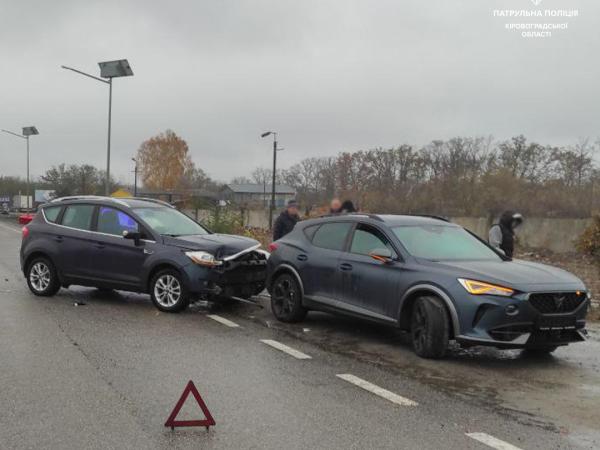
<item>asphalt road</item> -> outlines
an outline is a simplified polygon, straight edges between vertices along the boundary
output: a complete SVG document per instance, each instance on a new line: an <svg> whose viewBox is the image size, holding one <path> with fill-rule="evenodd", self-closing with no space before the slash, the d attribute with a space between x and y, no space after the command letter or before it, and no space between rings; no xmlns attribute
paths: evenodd
<svg viewBox="0 0 600 450"><path fill-rule="evenodd" d="M416 358L398 332L324 314L310 314L303 324L290 326L274 322L268 311L241 304L210 311L198 304L178 315L157 312L147 296L116 292L105 294L86 288L63 289L54 298L38 298L29 293L18 265L19 234L17 225L0 220L0 449L39 448L50 449L127 448L325 448L486 449L493 448L547 449L600 447L600 400L599 349L598 336L583 344L559 350L554 357L532 359L515 352L454 350L445 361L426 361ZM189 379L194 381L217 423L214 428L184 428L173 431L163 425ZM179 418L199 419L202 415L190 397ZM290 354L281 350L281 344L291 347Z"/></svg>

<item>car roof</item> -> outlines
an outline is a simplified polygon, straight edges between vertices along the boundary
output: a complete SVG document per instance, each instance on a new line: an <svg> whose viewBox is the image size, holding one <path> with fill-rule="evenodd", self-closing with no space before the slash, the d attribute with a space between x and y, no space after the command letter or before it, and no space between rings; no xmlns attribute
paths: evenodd
<svg viewBox="0 0 600 450"><path fill-rule="evenodd" d="M152 208L167 207L174 208L173 206L166 202L157 199L136 197L120 198L107 197L101 196L83 195L81 196L74 196L57 198L48 203L42 205L42 207L55 206L66 204L81 203L87 203L109 205L117 205L128 208L143 208L141 207Z"/></svg>
<svg viewBox="0 0 600 450"><path fill-rule="evenodd" d="M303 226L307 226L330 222L346 221L355 222L359 221L368 222L375 224L384 224L388 226L430 225L437 225L456 226L443 217L422 215L399 215L377 214L369 214L353 213L351 214L341 214L329 215L307 220L300 222Z"/></svg>

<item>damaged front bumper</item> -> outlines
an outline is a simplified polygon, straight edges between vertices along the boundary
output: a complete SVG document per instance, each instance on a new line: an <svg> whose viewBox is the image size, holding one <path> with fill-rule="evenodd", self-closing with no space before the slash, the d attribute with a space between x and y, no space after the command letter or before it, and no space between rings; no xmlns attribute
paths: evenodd
<svg viewBox="0 0 600 450"><path fill-rule="evenodd" d="M267 277L267 268L268 252L259 249L259 244L238 253L221 259L221 264L213 267L208 267L191 263L184 268L186 277L188 281L188 289L192 296L201 299L215 300L221 298L229 298L233 297L248 298L263 291Z"/></svg>

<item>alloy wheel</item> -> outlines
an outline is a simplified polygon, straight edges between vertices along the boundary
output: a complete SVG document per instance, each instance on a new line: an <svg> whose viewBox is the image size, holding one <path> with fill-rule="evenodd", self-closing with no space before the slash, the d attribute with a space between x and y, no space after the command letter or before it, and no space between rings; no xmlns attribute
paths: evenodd
<svg viewBox="0 0 600 450"><path fill-rule="evenodd" d="M51 273L49 267L45 263L40 261L35 263L31 268L29 276L30 281L31 285L36 291L41 292L45 291L51 283Z"/></svg>
<svg viewBox="0 0 600 450"><path fill-rule="evenodd" d="M428 323L428 319L426 313L421 305L417 305L414 315L414 321L412 325L413 329L413 342L416 349L420 349L424 348L426 344Z"/></svg>
<svg viewBox="0 0 600 450"><path fill-rule="evenodd" d="M182 291L180 282L174 275L166 274L157 279L154 288L154 295L157 301L161 306L169 308L177 304L181 298Z"/></svg>
<svg viewBox="0 0 600 450"><path fill-rule="evenodd" d="M273 304L275 311L278 316L286 316L291 314L294 305L298 294L296 287L289 278L283 277L275 284L273 291Z"/></svg>

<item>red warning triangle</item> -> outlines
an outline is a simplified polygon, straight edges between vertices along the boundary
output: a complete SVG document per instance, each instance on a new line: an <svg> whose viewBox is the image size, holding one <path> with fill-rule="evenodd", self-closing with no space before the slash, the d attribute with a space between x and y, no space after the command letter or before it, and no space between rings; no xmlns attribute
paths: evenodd
<svg viewBox="0 0 600 450"><path fill-rule="evenodd" d="M165 426L173 429L176 427L182 427L205 426L208 431L209 426L213 426L216 424L206 405L202 399L197 389L191 379L186 386L181 396L172 412L165 423ZM191 392L204 414L205 419L201 420L175 420L190 393Z"/></svg>

